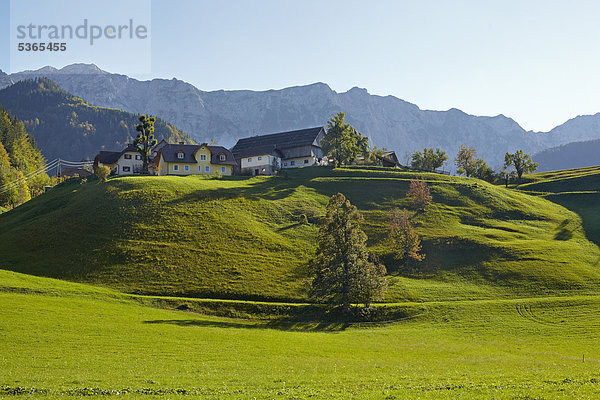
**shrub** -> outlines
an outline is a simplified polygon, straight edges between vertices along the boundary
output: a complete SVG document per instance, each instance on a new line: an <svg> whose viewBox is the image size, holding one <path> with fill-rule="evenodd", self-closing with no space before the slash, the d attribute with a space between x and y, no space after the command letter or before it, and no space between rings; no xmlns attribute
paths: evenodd
<svg viewBox="0 0 600 400"><path fill-rule="evenodd" d="M429 187L423 179L419 180L411 180L409 191L407 194L407 196L412 198L413 201L419 209L424 210L428 204L430 204L432 200Z"/></svg>
<svg viewBox="0 0 600 400"><path fill-rule="evenodd" d="M95 166L94 169L94 173L97 178L102 182L106 181L111 172L110 168L106 166Z"/></svg>

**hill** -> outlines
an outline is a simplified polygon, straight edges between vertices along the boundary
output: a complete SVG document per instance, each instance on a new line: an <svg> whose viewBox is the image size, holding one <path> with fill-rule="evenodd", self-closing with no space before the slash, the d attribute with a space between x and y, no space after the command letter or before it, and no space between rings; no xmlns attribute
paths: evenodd
<svg viewBox="0 0 600 400"><path fill-rule="evenodd" d="M132 141L136 134L137 115L115 109L109 109L90 105L80 98L73 96L49 79L43 78L32 80L23 80L0 91L0 104L25 124L26 129L34 138L45 157L50 160L60 158L75 161L92 158L101 150L122 150L128 142ZM171 142L194 142L187 134L162 120L158 119L155 125L155 134L158 140L165 139Z"/></svg>
<svg viewBox="0 0 600 400"><path fill-rule="evenodd" d="M303 288L307 262L314 248L320 219L329 196L341 191L364 213L370 249L383 259L390 274L390 288L386 301L506 297L596 291L600 282L599 249L586 239L578 215L545 199L498 187L474 179L396 171L382 168L316 168L289 170L289 179L264 177L208 179L200 177L126 177L111 179L107 183L70 181L0 217L0 268L38 275L109 286L126 292L178 296L301 301L307 299ZM407 270L392 259L386 236L387 213L394 207L412 207L406 196L410 180L422 176L430 183L435 204L413 217L428 257L417 270ZM309 226L298 223L302 214L308 215Z"/></svg>
<svg viewBox="0 0 600 400"><path fill-rule="evenodd" d="M555 171L559 170L581 168L600 165L600 139L595 140L569 143L564 145L544 150L533 155L533 160L539 164L538 171L542 172L549 171Z"/></svg>
<svg viewBox="0 0 600 400"><path fill-rule="evenodd" d="M538 173L524 176L524 184L517 186L521 190L532 194L538 195L563 206L579 214L583 220L583 225L588 238L600 246L600 166L593 167Z"/></svg>
<svg viewBox="0 0 600 400"><path fill-rule="evenodd" d="M141 81L123 75L106 72L94 65L74 64L60 69L45 67L36 71L26 71L10 74L9 79L14 82L35 77L47 77L54 80L67 90L95 105L121 109L135 113L152 113L172 123L191 134L195 140L202 142L214 139L226 146L233 146L239 138L260 134L298 129L326 124L332 114L343 111L348 115L348 121L378 146L395 150L401 158L408 151L421 150L425 147L440 147L453 157L461 144L472 146L493 167L502 166L504 153L522 149L530 154L566 143L600 138L600 131L596 128L600 123L600 114L575 118L549 132L526 132L516 121L503 115L489 117L471 115L454 108L445 111L423 110L416 105L393 96L377 96L357 87L338 93L323 82L275 90L259 91L244 90L218 91L203 91L188 83L177 79L157 79Z"/></svg>

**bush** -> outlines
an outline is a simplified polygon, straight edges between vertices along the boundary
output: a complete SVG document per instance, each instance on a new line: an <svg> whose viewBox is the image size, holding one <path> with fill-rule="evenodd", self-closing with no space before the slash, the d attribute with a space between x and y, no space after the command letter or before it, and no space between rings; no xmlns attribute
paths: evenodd
<svg viewBox="0 0 600 400"><path fill-rule="evenodd" d="M413 201L420 210L424 210L428 204L430 204L432 200L429 187L423 179L419 180L412 180L410 184L409 193L408 191L407 196L412 198Z"/></svg>
<svg viewBox="0 0 600 400"><path fill-rule="evenodd" d="M111 172L110 168L106 166L95 166L94 169L94 173L95 175L100 181L105 182L110 174Z"/></svg>

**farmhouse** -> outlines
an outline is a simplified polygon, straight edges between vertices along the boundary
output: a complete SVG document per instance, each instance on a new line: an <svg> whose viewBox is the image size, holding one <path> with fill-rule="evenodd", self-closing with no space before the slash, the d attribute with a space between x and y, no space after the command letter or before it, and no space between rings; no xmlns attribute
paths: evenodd
<svg viewBox="0 0 600 400"><path fill-rule="evenodd" d="M377 160L377 164L378 164L384 167L399 167L400 163L395 152L393 151L387 151L380 155L376 155Z"/></svg>
<svg viewBox="0 0 600 400"><path fill-rule="evenodd" d="M121 175L127 175L141 172L143 165L140 154L138 152L135 146L129 144L125 149L119 152L107 151L100 151L94 160L94 166L108 166L114 174Z"/></svg>
<svg viewBox="0 0 600 400"><path fill-rule="evenodd" d="M320 142L325 133L324 127L315 127L306 129L256 136L240 139L231 150L234 155L239 167L243 173L250 173L254 175L272 175L277 167L281 168L290 168L306 166L321 165L326 162L323 158L323 154Z"/></svg>
<svg viewBox="0 0 600 400"><path fill-rule="evenodd" d="M186 145L182 144L163 144L158 151L154 160L154 170L156 175L212 175L216 174L231 175L236 164L235 159L231 151L221 146L212 146L205 143L198 145Z"/></svg>

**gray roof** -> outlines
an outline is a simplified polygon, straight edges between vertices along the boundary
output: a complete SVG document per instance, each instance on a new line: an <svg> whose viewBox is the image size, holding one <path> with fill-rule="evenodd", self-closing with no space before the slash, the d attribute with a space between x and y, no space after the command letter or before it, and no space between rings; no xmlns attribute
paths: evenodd
<svg viewBox="0 0 600 400"><path fill-rule="evenodd" d="M124 150L116 152L114 151L100 151L98 155L95 158L95 163L109 164L113 164L117 162L123 153L130 151L133 152L138 152L137 148L131 144L128 144Z"/></svg>
<svg viewBox="0 0 600 400"><path fill-rule="evenodd" d="M242 158L266 154L271 154L276 149L283 151L286 149L297 147L312 146L321 131L325 132L323 127L315 127L311 128L270 134L239 139L235 146L231 149L234 155L238 158Z"/></svg>
<svg viewBox="0 0 600 400"><path fill-rule="evenodd" d="M231 151L221 146L209 146L205 144L197 145L166 144L158 151L162 155L165 161L171 163L197 163L195 156L196 151L203 146L207 147L211 153L211 164L232 165L236 165L235 160ZM223 153L226 157L226 161L221 161L218 156ZM183 152L184 156L183 158L178 158L178 153Z"/></svg>

